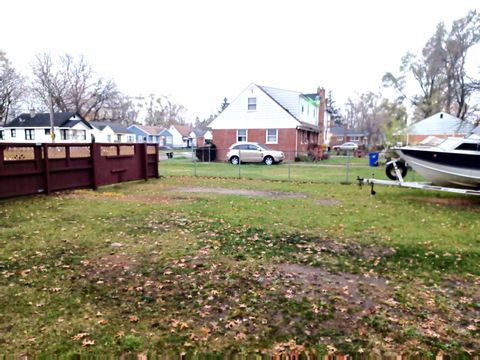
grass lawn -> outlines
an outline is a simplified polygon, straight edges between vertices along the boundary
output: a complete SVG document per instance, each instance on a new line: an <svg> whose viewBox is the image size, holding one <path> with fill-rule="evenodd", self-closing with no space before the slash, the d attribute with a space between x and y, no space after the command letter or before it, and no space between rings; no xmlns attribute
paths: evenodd
<svg viewBox="0 0 480 360"><path fill-rule="evenodd" d="M319 352L338 351L354 353L378 350L431 355L441 351L454 354L469 352L480 354L480 200L473 197L394 188L379 188L376 197L370 197L368 189L352 185L320 183L168 176L158 180L128 183L102 188L97 192L82 190L48 196L27 197L0 201L0 349L5 353L26 354L45 353L62 355L140 352L195 352L270 351L315 349ZM273 172L258 176L270 177L274 172L286 169L286 165L267 167L248 165L241 168L248 173L249 167ZM325 172L342 179L333 166L318 169L311 181L321 178ZM169 176L182 167L182 160L173 159L168 166ZM229 164L213 164L223 176L228 169L237 169ZM310 165L299 164L294 170L299 174ZM162 161L160 169L167 173L167 161Z"/></svg>

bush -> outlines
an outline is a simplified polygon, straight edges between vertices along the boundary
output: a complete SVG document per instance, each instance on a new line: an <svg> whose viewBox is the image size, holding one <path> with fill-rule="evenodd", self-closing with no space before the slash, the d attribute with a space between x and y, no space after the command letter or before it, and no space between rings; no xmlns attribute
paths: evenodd
<svg viewBox="0 0 480 360"><path fill-rule="evenodd" d="M299 155L295 157L294 161L297 162L310 162L312 161L310 157L308 155L304 154L299 154Z"/></svg>
<svg viewBox="0 0 480 360"><path fill-rule="evenodd" d="M211 143L205 146L196 148L196 156L199 161L207 162L211 161L215 161L216 159L217 152L215 144Z"/></svg>

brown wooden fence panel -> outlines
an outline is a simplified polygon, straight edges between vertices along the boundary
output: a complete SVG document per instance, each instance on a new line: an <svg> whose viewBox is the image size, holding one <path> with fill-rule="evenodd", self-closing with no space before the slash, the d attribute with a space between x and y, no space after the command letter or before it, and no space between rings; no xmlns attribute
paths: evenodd
<svg viewBox="0 0 480 360"><path fill-rule="evenodd" d="M40 193L48 193L56 191L80 188L91 188L95 189L99 186L128 181L153 178L159 177L158 168L158 149L156 145L138 144L102 144L98 143L86 144L19 144L9 143L0 145L0 198L10 197Z"/></svg>

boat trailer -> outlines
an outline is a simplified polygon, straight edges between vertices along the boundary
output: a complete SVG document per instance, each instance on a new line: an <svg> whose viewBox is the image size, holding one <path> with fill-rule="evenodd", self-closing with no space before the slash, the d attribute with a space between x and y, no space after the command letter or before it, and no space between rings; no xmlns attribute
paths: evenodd
<svg viewBox="0 0 480 360"><path fill-rule="evenodd" d="M480 196L480 190L465 189L459 188L437 186L430 183L424 182L412 182L404 181L402 174L401 168L395 163L400 159L396 159L387 163L387 165L392 164L394 169L397 180L384 180L372 178L366 179L358 176L357 179L359 186L366 185L371 185L371 195L375 195L377 193L374 189L375 184L379 185L394 186L406 188L440 191L468 195Z"/></svg>

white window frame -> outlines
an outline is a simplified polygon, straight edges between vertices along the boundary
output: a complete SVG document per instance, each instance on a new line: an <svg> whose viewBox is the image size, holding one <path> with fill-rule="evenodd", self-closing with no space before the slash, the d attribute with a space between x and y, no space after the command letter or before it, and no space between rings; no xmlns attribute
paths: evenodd
<svg viewBox="0 0 480 360"><path fill-rule="evenodd" d="M248 130L246 129L237 129L236 133L236 137L237 141L235 142L248 142ZM245 140L239 140L239 131L245 131L245 136L244 134Z"/></svg>
<svg viewBox="0 0 480 360"><path fill-rule="evenodd" d="M278 129L266 129L266 144L278 144ZM274 131L275 133L274 135L270 134L269 135L269 131ZM273 136L276 138L273 140L269 140L269 137L271 137Z"/></svg>
<svg viewBox="0 0 480 360"><path fill-rule="evenodd" d="M35 140L35 129L34 129L28 128L30 129L25 129L25 140Z"/></svg>
<svg viewBox="0 0 480 360"><path fill-rule="evenodd" d="M249 97L247 101L247 107L248 111L256 111L257 109L257 98L255 97Z"/></svg>
<svg viewBox="0 0 480 360"><path fill-rule="evenodd" d="M60 139L63 140L67 141L70 140L70 133L68 129L60 129Z"/></svg>

